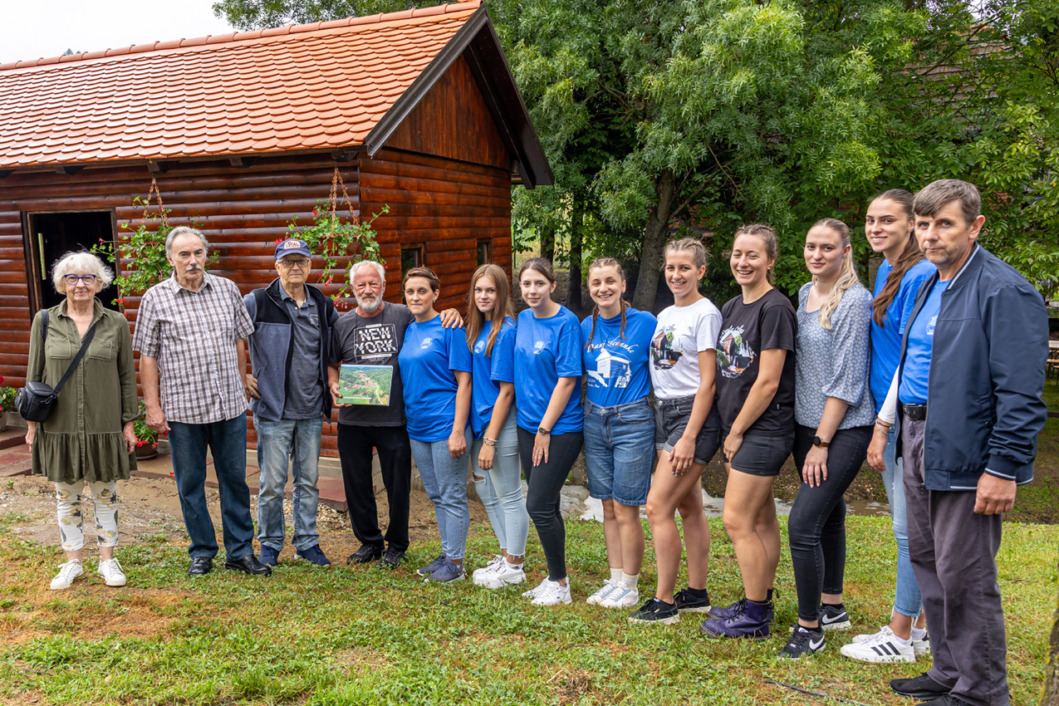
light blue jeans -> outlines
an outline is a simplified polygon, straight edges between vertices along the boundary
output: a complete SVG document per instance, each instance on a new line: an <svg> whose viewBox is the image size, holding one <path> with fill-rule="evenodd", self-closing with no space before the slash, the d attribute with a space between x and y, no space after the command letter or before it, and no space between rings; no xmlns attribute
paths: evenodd
<svg viewBox="0 0 1059 706"><path fill-rule="evenodd" d="M903 477L903 465L901 459L895 457L896 451L896 441L894 430L888 432L884 456L885 469L882 476L891 510L893 530L898 550L894 611L903 615L915 619L922 611L922 599L919 587L914 574L909 552L907 526L906 504Z"/></svg>
<svg viewBox="0 0 1059 706"><path fill-rule="evenodd" d="M435 507L436 519L444 553L450 560L460 560L464 557L469 524L469 510L466 490L469 455L465 453L456 459L452 458L448 450L447 439L433 442L426 442L410 439L412 453L426 492ZM473 440L469 428L465 432L467 448L471 448Z"/></svg>
<svg viewBox="0 0 1059 706"><path fill-rule="evenodd" d="M291 471L293 486L292 510L294 529L292 544L300 552L319 544L316 523L319 497L318 482L318 463L321 441L322 415L311 419L270 421L259 417L253 418L258 437L257 446L260 475L260 486L258 504L258 537L260 544L281 552L284 543L285 531L283 503L288 467Z"/></svg>
<svg viewBox="0 0 1059 706"><path fill-rule="evenodd" d="M524 556L528 537L529 520L521 484L521 467L518 452L518 440L516 420L516 410L512 408L503 427L498 435L492 470L482 470L478 464L479 455L484 441L484 434L474 442L472 449L475 488L486 510L492 527L502 550L515 557Z"/></svg>

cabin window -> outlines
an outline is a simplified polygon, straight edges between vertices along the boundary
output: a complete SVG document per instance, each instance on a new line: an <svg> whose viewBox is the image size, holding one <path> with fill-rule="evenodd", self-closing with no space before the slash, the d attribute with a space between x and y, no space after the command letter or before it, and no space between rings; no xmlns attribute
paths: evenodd
<svg viewBox="0 0 1059 706"><path fill-rule="evenodd" d="M51 280L53 265L65 254L72 251L89 250L102 240L113 245L115 241L114 211L103 211L23 213L24 236L31 311L31 316L41 309L55 306L65 299L64 295L56 292ZM112 284L97 295L104 307L114 310L119 308L115 300L119 297L117 286ZM118 274L117 265L107 262L108 266Z"/></svg>
<svg viewBox="0 0 1059 706"><path fill-rule="evenodd" d="M477 265L479 266L493 262L492 247L492 243L491 239L479 239L477 243Z"/></svg>
<svg viewBox="0 0 1059 706"><path fill-rule="evenodd" d="M425 246L421 244L403 245L401 251L401 263L402 281L407 271L413 268L425 266Z"/></svg>

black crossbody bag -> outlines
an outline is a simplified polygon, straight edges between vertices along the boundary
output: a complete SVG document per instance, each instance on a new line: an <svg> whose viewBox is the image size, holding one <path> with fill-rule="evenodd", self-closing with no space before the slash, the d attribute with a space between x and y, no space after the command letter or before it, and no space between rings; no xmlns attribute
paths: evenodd
<svg viewBox="0 0 1059 706"><path fill-rule="evenodd" d="M17 391L15 399L16 408L23 419L38 423L46 421L57 399L59 393L81 360L94 335L97 323L93 325L85 335L81 346L70 365L56 387L54 388L40 381L27 381L24 387ZM48 313L46 309L42 316L42 347L46 341L48 329Z"/></svg>

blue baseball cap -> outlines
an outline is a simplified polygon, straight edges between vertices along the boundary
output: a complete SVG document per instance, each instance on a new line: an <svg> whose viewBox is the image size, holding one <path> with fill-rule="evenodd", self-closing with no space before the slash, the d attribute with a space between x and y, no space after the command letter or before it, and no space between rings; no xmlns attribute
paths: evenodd
<svg viewBox="0 0 1059 706"><path fill-rule="evenodd" d="M295 238L291 238L278 243L275 250L275 260L278 261L289 255L297 254L312 258L308 245L305 241Z"/></svg>

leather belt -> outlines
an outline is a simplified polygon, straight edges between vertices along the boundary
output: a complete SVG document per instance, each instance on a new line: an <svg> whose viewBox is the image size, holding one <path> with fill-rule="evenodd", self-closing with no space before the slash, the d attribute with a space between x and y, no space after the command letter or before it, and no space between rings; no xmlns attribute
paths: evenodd
<svg viewBox="0 0 1059 706"><path fill-rule="evenodd" d="M928 407L926 404L902 404L902 412L906 418L912 421L922 421L926 419Z"/></svg>

